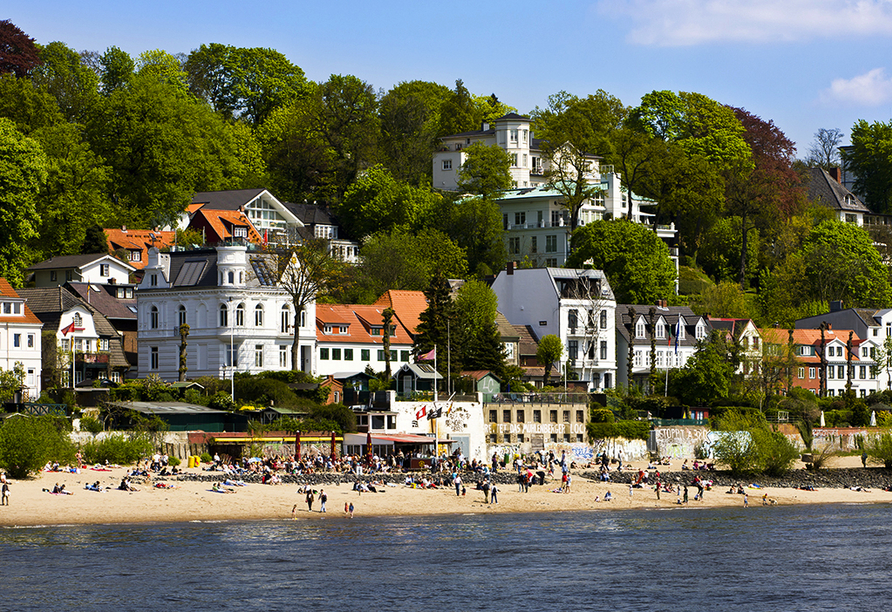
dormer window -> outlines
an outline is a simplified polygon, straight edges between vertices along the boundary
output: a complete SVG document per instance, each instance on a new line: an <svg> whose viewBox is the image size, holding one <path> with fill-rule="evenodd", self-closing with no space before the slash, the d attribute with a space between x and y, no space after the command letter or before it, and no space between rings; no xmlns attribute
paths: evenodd
<svg viewBox="0 0 892 612"><path fill-rule="evenodd" d="M73 319L74 324L75 328L83 328L83 321L82 317L79 313L75 313Z"/></svg>
<svg viewBox="0 0 892 612"><path fill-rule="evenodd" d="M371 327L370 332L372 336L381 336L382 334L382 327Z"/></svg>
<svg viewBox="0 0 892 612"><path fill-rule="evenodd" d="M645 338L645 325L643 321L639 320L636 325L636 329L635 334L636 338Z"/></svg>
<svg viewBox="0 0 892 612"><path fill-rule="evenodd" d="M339 329L339 333L342 334L348 334L348 326L340 326Z"/></svg>
<svg viewBox="0 0 892 612"><path fill-rule="evenodd" d="M235 227L232 235L236 238L247 238L248 233L247 228L243 227Z"/></svg>
<svg viewBox="0 0 892 612"><path fill-rule="evenodd" d="M333 330L333 326L328 324L326 324L323 329L324 333L324 334L328 335L332 334Z"/></svg>
<svg viewBox="0 0 892 612"><path fill-rule="evenodd" d="M696 327L696 337L699 339L705 338L706 334L705 328L702 323L698 323Z"/></svg>
<svg viewBox="0 0 892 612"><path fill-rule="evenodd" d="M141 261L142 257L142 254L140 250L131 250L129 253L129 257L130 261Z"/></svg>
<svg viewBox="0 0 892 612"><path fill-rule="evenodd" d="M661 322L657 324L656 329L656 337L661 339L665 338L666 331L665 329L665 325Z"/></svg>

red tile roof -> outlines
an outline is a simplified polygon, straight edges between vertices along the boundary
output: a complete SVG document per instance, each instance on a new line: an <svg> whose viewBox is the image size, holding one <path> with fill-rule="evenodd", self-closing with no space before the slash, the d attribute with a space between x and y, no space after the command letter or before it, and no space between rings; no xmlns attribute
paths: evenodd
<svg viewBox="0 0 892 612"><path fill-rule="evenodd" d="M132 261L128 259L127 263L138 269L143 269L147 264L148 259L146 253L153 246L160 248L169 247L175 243L176 235L175 231L138 230L122 228L103 229L107 236L108 250L113 254L117 249L122 248L130 251L139 250L143 255L139 261Z"/></svg>
<svg viewBox="0 0 892 612"><path fill-rule="evenodd" d="M197 211L193 216L190 222L190 227L199 230L203 229L208 230L206 236L207 242L217 242L232 238L232 230L237 227L244 227L247 231L247 240L257 243L262 242L262 237L248 218L241 210L209 210L204 208Z"/></svg>
<svg viewBox="0 0 892 612"><path fill-rule="evenodd" d="M0 323L26 323L40 325L42 324L39 318L29 309L25 302L23 312L24 316L16 315L3 315L0 309ZM0 295L16 298L21 298L18 294L5 278L0 277Z"/></svg>
<svg viewBox="0 0 892 612"><path fill-rule="evenodd" d="M384 308L391 307L395 312L399 320L408 330L411 334L415 334L417 327L420 322L420 316L427 308L427 302L423 292L419 291L397 290L388 290L376 301L374 305Z"/></svg>
<svg viewBox="0 0 892 612"><path fill-rule="evenodd" d="M316 308L317 342L353 342L375 344L383 344L384 335L371 335L371 326L383 326L383 312L387 307L372 305L351 305L317 304ZM396 328L395 335L391 337L392 344L411 345L413 341L407 329L396 317L392 322ZM331 334L324 334L324 328L326 324L334 326L347 326L347 333L341 333L336 329Z"/></svg>

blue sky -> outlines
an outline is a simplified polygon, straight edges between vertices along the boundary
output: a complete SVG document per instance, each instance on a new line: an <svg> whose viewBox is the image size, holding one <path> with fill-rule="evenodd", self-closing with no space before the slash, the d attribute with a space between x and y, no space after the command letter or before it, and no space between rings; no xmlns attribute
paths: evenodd
<svg viewBox="0 0 892 612"><path fill-rule="evenodd" d="M300 1L234 2L230 0L133 2L32 0L8 5L0 19L9 19L41 44L59 40L77 50L101 51L115 45L135 56L150 49L187 53L205 43L271 47L283 53L313 80L324 81L331 74L352 74L385 91L398 82L417 79L434 81L450 86L460 77L474 94L494 94L523 113L546 104L549 95L561 90L583 96L602 88L632 107L650 90L695 91L769 119L797 143L798 155L803 158L817 128L841 128L847 139L855 120L890 121L892 110L892 0L675 0L455 1L447 3L408 1Z"/></svg>

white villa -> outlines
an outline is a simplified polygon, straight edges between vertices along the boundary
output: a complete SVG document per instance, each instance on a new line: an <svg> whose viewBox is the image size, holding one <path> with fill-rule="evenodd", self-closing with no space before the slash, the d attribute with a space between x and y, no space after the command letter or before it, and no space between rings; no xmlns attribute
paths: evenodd
<svg viewBox="0 0 892 612"><path fill-rule="evenodd" d="M608 281L602 271L553 268L516 269L510 262L506 270L501 272L491 286L498 298L498 308L512 324L530 326L539 338L551 334L560 337L564 350L560 365L578 376L578 380L588 381L590 389L603 390L614 386L616 378L616 337L614 329L616 301Z"/></svg>
<svg viewBox="0 0 892 612"><path fill-rule="evenodd" d="M186 324L190 326L186 353L187 377L208 376L228 378L236 371L253 372L291 369L291 347L296 333L299 341L299 370L315 372L315 303L311 302L302 313L295 313L289 296L280 286L275 264L268 255L252 252L245 246L226 246L212 249L166 253L150 250L150 259L137 294L140 377L156 374L168 382L179 378L180 326Z"/></svg>
<svg viewBox="0 0 892 612"><path fill-rule="evenodd" d="M569 212L561 204L564 195L546 186L548 163L540 147L540 140L533 137L528 117L510 113L496 120L492 126L484 123L483 129L442 137L440 149L433 156L433 187L454 192L458 187L458 175L467 155L466 148L478 141L488 146L497 145L509 153L513 161L510 169L515 189L504 192L499 201L503 216L506 244L510 261L520 262L526 259L536 267L561 266L567 259L570 224ZM628 218L637 223L653 225L655 216L640 209L649 202L626 191L612 166L601 165L599 156L591 156L587 182L601 186L600 194L580 208L579 225L602 219ZM670 242L677 236L674 224L654 227L659 237ZM677 253L672 249L673 258Z"/></svg>

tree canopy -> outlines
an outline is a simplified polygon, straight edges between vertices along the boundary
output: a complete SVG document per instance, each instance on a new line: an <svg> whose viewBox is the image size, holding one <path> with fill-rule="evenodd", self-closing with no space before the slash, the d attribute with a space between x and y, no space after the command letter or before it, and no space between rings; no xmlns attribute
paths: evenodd
<svg viewBox="0 0 892 612"><path fill-rule="evenodd" d="M619 303L648 304L673 294L676 275L675 267L670 257L668 247L655 233L644 226L627 220L607 221L602 220L590 223L577 229L573 234L574 249L567 262L567 267L580 268L588 265L604 271Z"/></svg>

